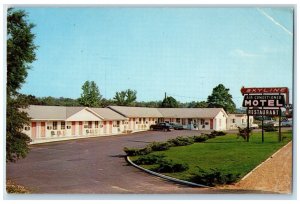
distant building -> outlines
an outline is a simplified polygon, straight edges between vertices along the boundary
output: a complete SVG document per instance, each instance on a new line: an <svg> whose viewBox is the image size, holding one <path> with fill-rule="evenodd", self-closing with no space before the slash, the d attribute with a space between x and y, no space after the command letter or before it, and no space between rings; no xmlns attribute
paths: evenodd
<svg viewBox="0 0 300 204"><path fill-rule="evenodd" d="M227 127L227 129L238 129L238 127L244 128L247 127L247 114L239 113L235 113L237 114L228 114ZM249 116L249 122L250 128L253 122L253 116Z"/></svg>

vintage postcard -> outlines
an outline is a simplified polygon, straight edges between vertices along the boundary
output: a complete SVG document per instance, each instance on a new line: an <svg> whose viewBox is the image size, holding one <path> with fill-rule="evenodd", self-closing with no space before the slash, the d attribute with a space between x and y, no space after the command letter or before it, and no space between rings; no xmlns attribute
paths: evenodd
<svg viewBox="0 0 300 204"><path fill-rule="evenodd" d="M289 5L271 6L216 7L186 6L99 6L8 6L6 10L6 67L7 71L6 100L6 189L7 195L20 194L100 194L191 194L200 196L206 194L293 194L293 132L294 80L294 24L295 8Z"/></svg>

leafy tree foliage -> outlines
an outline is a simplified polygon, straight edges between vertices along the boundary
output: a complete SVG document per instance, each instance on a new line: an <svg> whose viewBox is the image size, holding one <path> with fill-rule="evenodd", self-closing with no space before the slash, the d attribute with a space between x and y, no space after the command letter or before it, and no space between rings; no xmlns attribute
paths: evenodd
<svg viewBox="0 0 300 204"><path fill-rule="evenodd" d="M35 51L37 47L34 43L35 35L31 32L34 25L28 22L26 13L22 10L16 10L9 8L7 16L7 98L6 121L6 161L15 162L17 159L24 158L29 151L28 145L31 139L26 134L22 133L23 126L29 123L29 118L26 112L21 110L28 106L28 98L24 97L24 95L18 93L27 76L27 71L30 67L28 65L36 59Z"/></svg>
<svg viewBox="0 0 300 204"><path fill-rule="evenodd" d="M98 88L98 87L94 81L87 81L83 84L82 89L83 91L80 98L78 99L80 104L81 105L89 107L100 107L101 103L101 101L102 95L101 97L100 92Z"/></svg>
<svg viewBox="0 0 300 204"><path fill-rule="evenodd" d="M143 101L139 102L136 102L135 105L137 107L148 107L157 108L161 106L162 101L150 101L148 102Z"/></svg>
<svg viewBox="0 0 300 204"><path fill-rule="evenodd" d="M202 101L198 102L200 101L195 102L197 101L193 101L189 103L188 104L188 108L207 108L208 106L207 102L206 101Z"/></svg>
<svg viewBox="0 0 300 204"><path fill-rule="evenodd" d="M179 106L179 104L176 100L176 99L170 96L167 97L162 101L161 106L163 108L178 108Z"/></svg>
<svg viewBox="0 0 300 204"><path fill-rule="evenodd" d="M231 113L235 112L236 108L236 106L232 99L232 95L230 94L229 93L229 89L225 88L226 87L222 84L220 84L214 88L211 95L210 96L209 95L207 100L208 106L209 107L221 107L227 112Z"/></svg>
<svg viewBox="0 0 300 204"><path fill-rule="evenodd" d="M115 101L116 105L123 106L134 106L136 101L136 96L137 92L134 90L128 89L124 91L116 92L115 97L113 98Z"/></svg>

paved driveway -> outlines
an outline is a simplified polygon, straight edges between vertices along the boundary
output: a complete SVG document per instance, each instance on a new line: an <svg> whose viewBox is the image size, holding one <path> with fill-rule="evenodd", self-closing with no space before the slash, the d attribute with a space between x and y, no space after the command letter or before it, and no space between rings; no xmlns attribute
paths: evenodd
<svg viewBox="0 0 300 204"><path fill-rule="evenodd" d="M32 145L31 150L27 157L15 163L9 163L7 166L7 177L17 183L29 187L34 193L102 193L106 194L111 193L139 193L143 194L158 193L227 193L227 190L200 188L194 188L169 182L141 171L127 164L124 157L123 147L142 147L153 141L165 141L180 135L184 136L199 135L200 131L181 130L168 132L152 131L136 133L125 135L91 138L66 141L44 144ZM244 191L233 190L242 194Z"/></svg>

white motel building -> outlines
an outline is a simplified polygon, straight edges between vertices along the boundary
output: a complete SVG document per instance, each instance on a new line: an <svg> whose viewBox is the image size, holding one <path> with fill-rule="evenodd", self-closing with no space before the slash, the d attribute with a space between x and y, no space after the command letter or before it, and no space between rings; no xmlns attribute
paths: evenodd
<svg viewBox="0 0 300 204"><path fill-rule="evenodd" d="M25 110L31 119L29 126L25 126L23 131L32 139L32 143L39 143L80 138L114 135L149 130L151 125L161 122L174 122L182 124L185 129L198 130L213 130L222 131L233 128L228 126L228 116L222 108L159 108L137 107L115 106L109 106L105 108L73 107L55 106L49 106L31 105Z"/></svg>

